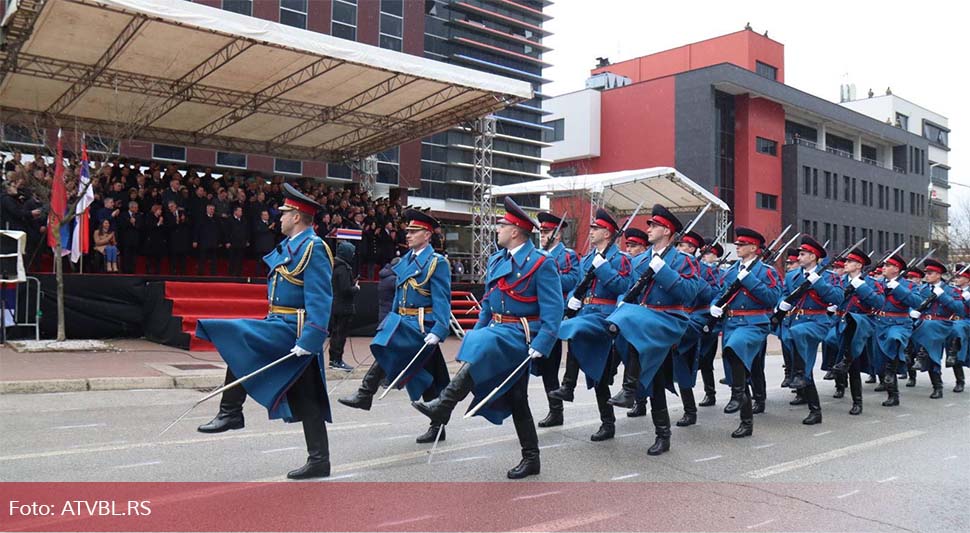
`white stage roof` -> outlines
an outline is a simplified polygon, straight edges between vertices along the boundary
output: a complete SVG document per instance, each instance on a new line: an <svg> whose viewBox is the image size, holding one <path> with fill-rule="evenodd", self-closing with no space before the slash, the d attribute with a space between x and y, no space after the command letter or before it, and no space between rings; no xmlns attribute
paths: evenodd
<svg viewBox="0 0 970 533"><path fill-rule="evenodd" d="M180 0L18 0L4 16L4 48L0 53L0 119L6 122L58 124L110 136L117 123L138 124L136 136L143 140L295 159L339 161L364 157L488 114L533 96L529 83L304 30Z"/></svg>
<svg viewBox="0 0 970 533"><path fill-rule="evenodd" d="M690 212L699 210L710 202L714 210L731 211L726 203L672 167L655 167L651 168L605 173L558 177L491 188L493 196L503 196L527 194L550 194L601 193L605 206L618 215L630 214L642 200L645 206L640 211L648 213L654 203L659 203L673 211Z"/></svg>

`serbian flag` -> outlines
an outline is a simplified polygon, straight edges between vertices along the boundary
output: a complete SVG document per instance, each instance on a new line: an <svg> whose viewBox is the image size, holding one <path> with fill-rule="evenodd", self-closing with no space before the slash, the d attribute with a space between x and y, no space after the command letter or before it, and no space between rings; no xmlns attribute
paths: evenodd
<svg viewBox="0 0 970 533"><path fill-rule="evenodd" d="M78 200L75 210L76 216L74 220L71 249L71 263L77 263L81 255L87 253L90 245L89 233L89 206L93 203L94 197L93 189L90 184L89 161L86 146L86 141L82 136L82 154L78 187Z"/></svg>
<svg viewBox="0 0 970 533"><path fill-rule="evenodd" d="M47 235L49 247L55 248L57 244L56 239L61 238L62 254L66 254L70 249L71 237L70 228L61 224L67 211L67 199L64 178L63 150L61 130L58 131L55 165L55 171L52 185ZM59 227L60 231L55 233L54 229Z"/></svg>
<svg viewBox="0 0 970 533"><path fill-rule="evenodd" d="M337 228L334 236L338 239L353 240L362 240L362 230L357 229L341 228Z"/></svg>

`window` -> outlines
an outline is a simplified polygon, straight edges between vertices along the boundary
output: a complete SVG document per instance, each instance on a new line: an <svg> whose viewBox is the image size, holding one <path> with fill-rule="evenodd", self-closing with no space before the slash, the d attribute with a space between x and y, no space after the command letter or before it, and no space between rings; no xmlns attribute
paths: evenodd
<svg viewBox="0 0 970 533"><path fill-rule="evenodd" d="M120 143L117 140L103 136L89 135L85 137L85 144L88 151L98 153L106 153L119 154Z"/></svg>
<svg viewBox="0 0 970 533"><path fill-rule="evenodd" d="M403 9L402 0L380 0L380 29L379 46L383 48L401 51L403 47Z"/></svg>
<svg viewBox="0 0 970 533"><path fill-rule="evenodd" d="M757 207L761 209L773 210L777 210L777 195L772 195L758 192L756 195Z"/></svg>
<svg viewBox="0 0 970 533"><path fill-rule="evenodd" d="M813 169L813 188L812 192L813 196L818 196L818 171L817 169Z"/></svg>
<svg viewBox="0 0 970 533"><path fill-rule="evenodd" d="M811 194L811 168L807 166L803 166L803 194L807 195Z"/></svg>
<svg viewBox="0 0 970 533"><path fill-rule="evenodd" d="M851 184L850 177L846 176L843 176L843 200L848 203L851 199Z"/></svg>
<svg viewBox="0 0 970 533"><path fill-rule="evenodd" d="M44 130L36 130L28 127L11 124L4 124L2 130L2 139L4 143L33 145L36 146L44 146L44 138L45 134Z"/></svg>
<svg viewBox="0 0 970 533"><path fill-rule="evenodd" d="M832 235L832 224L828 223L824 223L824 234L823 236L825 241L831 241Z"/></svg>
<svg viewBox="0 0 970 533"><path fill-rule="evenodd" d="M897 112L895 116L896 127L901 128L905 130L908 129L908 116Z"/></svg>
<svg viewBox="0 0 970 533"><path fill-rule="evenodd" d="M555 142L564 140L564 119L557 119L548 122L544 122L543 125L552 129L543 130L544 142Z"/></svg>
<svg viewBox="0 0 970 533"><path fill-rule="evenodd" d="M243 168L243 169L247 168L247 158L246 154L239 153L217 152L216 157L216 162L217 166L222 167Z"/></svg>
<svg viewBox="0 0 970 533"><path fill-rule="evenodd" d="M252 16L252 0L223 0L222 5L224 10L248 16Z"/></svg>
<svg viewBox="0 0 970 533"><path fill-rule="evenodd" d="M862 205L869 205L868 198L868 190L867 186L868 182L865 180L861 180L861 189Z"/></svg>
<svg viewBox="0 0 970 533"><path fill-rule="evenodd" d="M756 73L759 75L768 79L777 81L777 68L773 66L767 64L760 61L756 61Z"/></svg>
<svg viewBox="0 0 970 533"><path fill-rule="evenodd" d="M948 145L948 130L942 127L924 120L923 125L923 136L931 142L947 147Z"/></svg>
<svg viewBox="0 0 970 533"><path fill-rule="evenodd" d="M916 208L917 204L916 199L916 193L910 191L909 196L910 203L909 208L909 213L912 215L916 215Z"/></svg>
<svg viewBox="0 0 970 533"><path fill-rule="evenodd" d="M186 151L185 147L181 147L159 144L153 144L152 158L159 159L182 162L186 161Z"/></svg>
<svg viewBox="0 0 970 533"><path fill-rule="evenodd" d="M280 173L300 175L302 174L302 161L275 158L274 161L274 172Z"/></svg>
<svg viewBox="0 0 970 533"><path fill-rule="evenodd" d="M350 40L356 40L357 13L357 0L333 0L332 15L332 24L331 31L332 35L338 37Z"/></svg>
<svg viewBox="0 0 970 533"><path fill-rule="evenodd" d="M831 175L830 171L824 171L824 177L825 183L824 196L826 199L831 198L832 194Z"/></svg>
<svg viewBox="0 0 970 533"><path fill-rule="evenodd" d="M756 148L757 152L775 156L777 155L777 142L775 141L759 137L756 137Z"/></svg>
<svg viewBox="0 0 970 533"><path fill-rule="evenodd" d="M280 0L280 23L286 25L302 29L306 29L307 25L307 0Z"/></svg>
<svg viewBox="0 0 970 533"><path fill-rule="evenodd" d="M803 220L803 228L802 233L805 234L811 234L811 227L812 229L811 222L808 220Z"/></svg>

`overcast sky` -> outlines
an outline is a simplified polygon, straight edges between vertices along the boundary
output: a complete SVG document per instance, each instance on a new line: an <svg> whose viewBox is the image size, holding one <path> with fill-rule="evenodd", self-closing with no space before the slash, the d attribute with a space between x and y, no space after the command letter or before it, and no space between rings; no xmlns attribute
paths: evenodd
<svg viewBox="0 0 970 533"><path fill-rule="evenodd" d="M840 83L855 83L858 98L864 97L870 87L880 95L890 86L894 94L948 117L950 130L949 180L968 187L952 186L950 203L955 203L957 195L970 202L970 155L967 141L970 137L970 69L966 67L970 50L970 27L965 16L958 15L957 4L895 1L863 2L806 1L802 2L728 1L558 0L545 11L554 17L543 26L554 34L543 41L554 49L543 58L554 65L543 72L552 81L542 90L553 96L581 89L599 55L616 62L668 49L740 30L749 22L757 33L769 32L768 36L785 45L785 78L788 85L838 103Z"/></svg>

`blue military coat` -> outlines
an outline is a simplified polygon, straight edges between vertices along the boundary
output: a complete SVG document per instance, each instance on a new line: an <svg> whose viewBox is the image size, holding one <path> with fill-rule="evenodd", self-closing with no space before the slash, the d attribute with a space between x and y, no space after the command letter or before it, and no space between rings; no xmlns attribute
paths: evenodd
<svg viewBox="0 0 970 533"><path fill-rule="evenodd" d="M909 310L920 305L921 299L912 292L916 287L912 281L898 278L899 284L893 289L888 288L889 280L886 280L885 300L883 306L875 313L876 333L874 347L874 355L872 363L875 371L881 373L886 364L891 359L905 361L906 357L903 350L908 345L912 332L912 321L909 315Z"/></svg>
<svg viewBox="0 0 970 533"><path fill-rule="evenodd" d="M640 384L651 392L649 385L671 350L678 344L689 324L688 317L703 282L699 278L699 270L695 260L682 252L674 250L664 255L665 266L655 273L636 304L625 304L619 307L607 318L607 322L616 326L622 339L637 351L640 363ZM653 251L652 247L638 257L630 281L631 286L648 270ZM620 296L621 301L626 294Z"/></svg>
<svg viewBox="0 0 970 533"><path fill-rule="evenodd" d="M852 359L860 361L860 368L868 367L867 357L871 349L871 344L875 331L875 323L871 315L876 310L880 309L884 304L885 298L883 294L884 288L880 283L870 277L863 277L865 283L857 288L852 288L849 276L844 274L840 281L844 289L843 296L848 295L839 306L838 317L835 328L830 329L825 341L838 349L844 346L848 346L848 353ZM854 324L854 332L849 340L845 338L850 324Z"/></svg>
<svg viewBox="0 0 970 533"><path fill-rule="evenodd" d="M469 370L474 384L472 405L476 405L515 370L527 358L529 346L548 357L557 338L563 311L562 289L555 263L546 252L539 250L530 241L525 243L511 256L505 249L492 255L489 259L481 311L475 328L466 334L455 359L470 364ZM512 413L505 394L515 382L514 377L489 403L476 413L498 425ZM528 333L522 322L516 317L524 317L528 326Z"/></svg>
<svg viewBox="0 0 970 533"><path fill-rule="evenodd" d="M203 319L198 321L196 335L213 343L236 377L246 375L284 356L296 345L310 352L318 359L321 377L326 390L325 362L323 358L323 346L328 334L332 297L333 256L328 246L314 232L311 227L295 236L286 238L262 259L269 266L268 285L269 313L265 319ZM291 359L248 380L243 386L251 397L269 410L270 419L281 418L288 422L298 421L288 405L286 392L311 362L310 356ZM323 397L326 420L332 422L328 398Z"/></svg>
<svg viewBox="0 0 970 533"><path fill-rule="evenodd" d="M569 294L581 280L583 273L580 269L580 260L578 255L574 250L565 247L561 242L548 251L550 258L554 261L559 274L562 287L564 303ZM530 365L532 374L536 376L540 376L543 370L538 364Z"/></svg>
<svg viewBox="0 0 970 533"><path fill-rule="evenodd" d="M957 337L960 341L960 349L957 355L958 360L962 366L966 366L970 365L970 301L962 299L962 293L961 289L954 287L954 297L959 299L962 302L963 310L960 314L960 319L955 321L951 333L951 337Z"/></svg>
<svg viewBox="0 0 970 533"><path fill-rule="evenodd" d="M965 312L962 298L958 292L954 295L954 288L943 284L944 292L925 310L913 330L912 341L917 345L925 348L936 367L934 371L938 372L942 362L942 356L946 340L953 333L954 323L950 318L954 316L959 317ZM914 292L920 300L928 299L933 292L933 286L927 283Z"/></svg>
<svg viewBox="0 0 970 533"><path fill-rule="evenodd" d="M443 340L448 336L451 313L451 277L449 261L427 245L418 255L412 250L408 251L393 269L396 275L397 285L391 311L380 325L370 346L375 359L392 381L407 367L408 371L396 387L406 387L412 401L416 400L431 386L436 395L448 384L447 380L433 381L433 377L424 367L428 358L437 354L433 347L426 348L413 364L407 366L424 344L426 333L433 333ZM424 323L420 323L418 309L423 310Z"/></svg>
<svg viewBox="0 0 970 533"><path fill-rule="evenodd" d="M799 299L785 317L780 331L782 342L793 355L801 358L804 363L805 378L811 381L818 348L828 332L835 324L835 319L826 312L827 307L842 304L844 293L839 286L835 274L826 270L815 283ZM785 284L789 291L794 291L806 281L805 269L798 268L786 273Z"/></svg>
<svg viewBox="0 0 970 533"><path fill-rule="evenodd" d="M696 379L702 353L707 353L712 343L717 344L717 332L704 333L704 328L709 322L709 302L718 296L720 289L720 272L716 272L712 265L708 265L701 262L695 262L698 270L697 281L697 293L693 301L688 307L688 324L683 336L677 346L676 356L673 360L673 367L674 377L680 387L687 388L693 388L696 384ZM688 260L695 261L690 256Z"/></svg>
<svg viewBox="0 0 970 533"><path fill-rule="evenodd" d="M750 372L754 360L759 354L769 332L770 326L770 315L775 302L781 297L781 281L774 268L757 260L752 266L749 273L741 282L741 290L725 305L723 327L722 353L733 352L744 364ZM726 273L723 280L723 286L728 287L737 279L741 263L737 261ZM712 306L721 295L719 294L711 302Z"/></svg>
<svg viewBox="0 0 970 533"><path fill-rule="evenodd" d="M558 337L570 343L570 355L576 359L587 378L587 387L592 388L603 378L613 349L613 342L608 332L606 318L616 307L617 299L628 290L632 281L630 276L631 264L629 256L613 245L604 252L607 261L594 270L596 276L583 300L584 304L575 317L562 321ZM580 270L584 275L592 266L592 262L597 251L593 249L582 258ZM568 297L574 297L572 291Z"/></svg>

